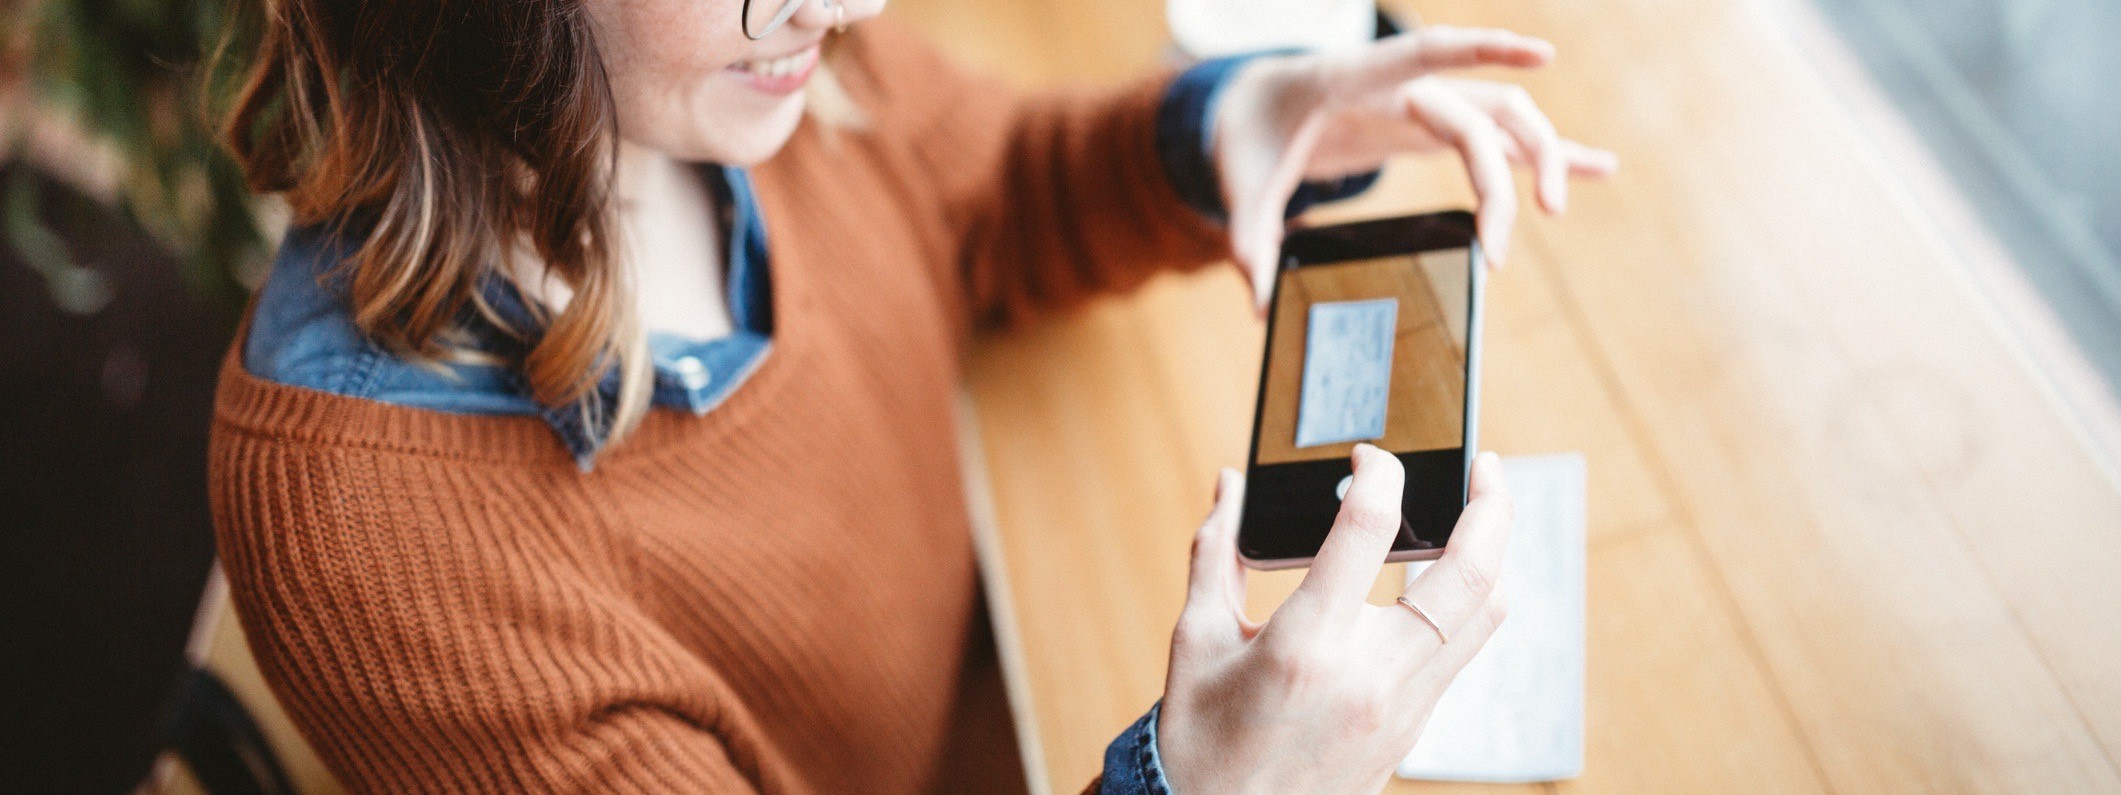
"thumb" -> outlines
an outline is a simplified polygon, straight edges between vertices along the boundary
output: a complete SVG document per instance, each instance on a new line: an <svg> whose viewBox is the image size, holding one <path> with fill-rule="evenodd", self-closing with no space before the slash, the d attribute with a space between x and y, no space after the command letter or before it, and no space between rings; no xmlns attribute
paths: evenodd
<svg viewBox="0 0 2121 795"><path fill-rule="evenodd" d="M1278 270L1279 250L1284 234L1279 218L1272 224L1264 224L1254 220L1256 213L1232 216L1231 245L1235 262L1245 276L1253 297L1256 311L1264 317L1271 302Z"/></svg>
<svg viewBox="0 0 2121 795"><path fill-rule="evenodd" d="M1312 113L1298 127L1276 154L1271 169L1250 185L1226 184L1226 204L1230 209L1230 231L1233 254L1247 275L1253 289L1256 309L1263 315L1272 294L1286 225L1285 210L1301 181L1313 152L1326 131L1327 120L1324 114Z"/></svg>
<svg viewBox="0 0 2121 795"><path fill-rule="evenodd" d="M1194 538L1187 599L1180 620L1182 630L1211 631L1217 635L1232 633L1242 625L1242 571L1238 557L1236 541L1245 488L1244 476L1226 467L1219 474L1215 505Z"/></svg>

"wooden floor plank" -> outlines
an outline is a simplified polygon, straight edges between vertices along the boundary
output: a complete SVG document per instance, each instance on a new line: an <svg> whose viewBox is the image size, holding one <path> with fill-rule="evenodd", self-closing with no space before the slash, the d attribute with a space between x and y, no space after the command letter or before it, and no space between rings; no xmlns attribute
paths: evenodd
<svg viewBox="0 0 2121 795"><path fill-rule="evenodd" d="M1908 245L1916 221L1860 199L1884 192L1848 157L1831 115L1801 126L1774 123L1795 107L1831 111L1802 79L1762 80L1793 57L1766 34L1760 9L1734 8L1722 16L1689 15L1684 30L1698 40L1648 34L1630 48L1625 90L1676 107L1716 109L1686 120L1688 147L1674 152L1673 137L1613 130L1632 167L1614 202L1582 202L1575 208L1616 233L1595 238L1529 234L1538 245L1630 264L1601 274L1563 273L1720 567L1733 584L1778 674L1839 786L2029 790L2115 787L2112 764L2015 615L2016 588L2001 592L1989 566L2030 558L2049 568L2066 567L2057 542L2089 543L2093 567L2107 564L2121 514L2082 450L2060 443L2051 410L2023 388L2024 376L1989 343L1974 311L1934 271L1934 256ZM2008 518L1991 514L1982 531L2030 541L2031 550L1974 549L1946 512L1953 503L2009 502L2020 480L2074 515L2057 523L2035 510ZM2069 625L2073 642L2115 660L2111 599L2041 613ZM1555 25L1603 23L1655 33L1658 19L1584 15ZM1709 87L1738 84L1742 74L1753 83L1746 105L1721 105ZM1991 456L2018 472L1977 480L1956 471ZM2080 569L2060 587L2092 597L2110 581ZM1568 130L1574 111L1562 102L1556 120ZM1672 202L1670 196L1713 195L1717 201ZM1931 472L1959 475L1946 490Z"/></svg>
<svg viewBox="0 0 2121 795"><path fill-rule="evenodd" d="M1927 352L1948 351L1927 361L1970 388L1938 400L1902 389L1879 400L1877 412L1903 453L1918 461L1917 472L2066 689L2112 763L2121 747L2121 682L2111 675L2121 645L2114 642L2121 619L2121 582L2107 574L2121 569L2121 475L2110 466L2117 450L2103 446L2117 406L2110 393L2086 394L2081 385L2062 384L2069 374L2040 370L2073 365L2040 358L2013 338L2041 319L2004 305L2000 274L1982 274L1975 259L1997 249L1974 222L1955 218L1909 240L1925 246L1932 267L1924 275L1880 269L1879 279L1913 279L1938 298L1909 302L1909 307L1935 306L1956 298L1965 315L1941 324L1936 312L1905 311L1889 318L1902 341L1922 341ZM1920 177L1937 171L1912 148L1895 150L1864 139L1851 147L1869 145L1874 175L1907 184L1910 200L1933 187ZM1833 85L1857 68L1815 41L1803 49L1829 55L1813 59L1821 80ZM1885 101L1858 93L1846 98L1854 116ZM1982 299L1994 299L1991 323L1974 322ZM1909 212L1946 218L1954 208L1912 206ZM1862 317L1862 309L1843 304L1836 316L1845 321ZM1883 138L1913 135L1888 129L1864 132ZM1797 33L1823 39L1815 24ZM1989 444L1998 435L2009 438L2008 447Z"/></svg>
<svg viewBox="0 0 2121 795"><path fill-rule="evenodd" d="M1819 770L1723 600L1703 597L1719 587L1703 569L1683 526L1667 520L1644 532L1595 545L1590 551L1586 766L1583 777L1563 783L1563 792L1803 792L1824 789Z"/></svg>

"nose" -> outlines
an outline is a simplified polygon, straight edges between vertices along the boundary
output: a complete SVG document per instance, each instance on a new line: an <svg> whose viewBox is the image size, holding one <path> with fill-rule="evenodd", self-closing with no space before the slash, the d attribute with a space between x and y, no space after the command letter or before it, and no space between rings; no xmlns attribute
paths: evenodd
<svg viewBox="0 0 2121 795"><path fill-rule="evenodd" d="M840 12L835 9L836 4L844 2L844 0L801 0L802 4L791 20L792 25L813 29L833 26Z"/></svg>
<svg viewBox="0 0 2121 795"><path fill-rule="evenodd" d="M841 23L851 23L877 15L885 5L884 0L805 0L790 22L809 28L829 28Z"/></svg>

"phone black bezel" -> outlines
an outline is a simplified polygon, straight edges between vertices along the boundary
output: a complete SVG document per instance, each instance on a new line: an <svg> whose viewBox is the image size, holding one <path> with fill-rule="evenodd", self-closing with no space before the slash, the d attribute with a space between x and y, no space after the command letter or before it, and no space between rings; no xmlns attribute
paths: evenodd
<svg viewBox="0 0 2121 795"><path fill-rule="evenodd" d="M1279 568L1303 564L1316 555L1338 511L1339 500L1330 496L1341 479L1353 472L1347 458L1259 465L1257 459L1274 331L1272 321L1280 299L1280 273L1273 281L1247 465L1247 485L1238 538L1240 557L1253 568ZM1482 268L1474 215L1467 211L1454 210L1291 231L1283 243L1280 270L1374 258L1462 248L1468 249L1468 268ZM1464 507L1466 468L1470 460L1475 406L1467 405L1467 424L1460 448L1394 454L1406 468L1402 531L1393 546L1393 559L1419 559L1441 550ZM1474 380L1478 361L1479 273L1468 273L1468 403L1477 392ZM1284 529L1269 533L1268 525Z"/></svg>

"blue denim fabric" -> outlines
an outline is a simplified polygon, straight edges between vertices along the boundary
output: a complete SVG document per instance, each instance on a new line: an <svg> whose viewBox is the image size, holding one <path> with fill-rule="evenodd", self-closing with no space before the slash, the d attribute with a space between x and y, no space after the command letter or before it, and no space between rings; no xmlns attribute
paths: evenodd
<svg viewBox="0 0 2121 795"><path fill-rule="evenodd" d="M1170 795L1171 791L1164 774L1157 743L1157 725L1160 713L1160 702L1125 730L1107 747L1099 790L1100 795Z"/></svg>
<svg viewBox="0 0 2121 795"><path fill-rule="evenodd" d="M1182 200L1219 224L1227 222L1218 171L1215 167L1211 137L1214 110L1224 87L1240 67L1256 58L1283 52L1269 51L1205 60L1182 72L1168 88L1157 119L1157 147L1166 173ZM1300 183L1285 209L1285 217L1292 218L1316 204L1352 197L1374 185L1380 174L1379 170L1330 180Z"/></svg>

